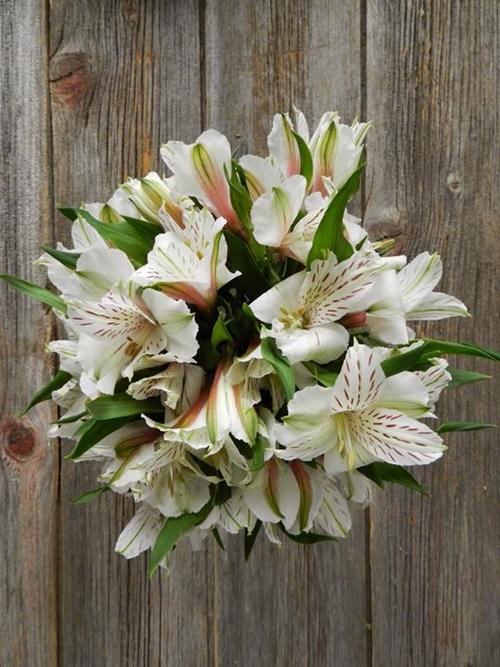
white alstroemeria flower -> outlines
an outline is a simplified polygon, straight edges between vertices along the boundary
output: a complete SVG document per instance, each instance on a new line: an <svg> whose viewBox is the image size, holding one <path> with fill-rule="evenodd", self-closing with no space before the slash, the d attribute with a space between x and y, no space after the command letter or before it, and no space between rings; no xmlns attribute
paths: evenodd
<svg viewBox="0 0 500 667"><path fill-rule="evenodd" d="M358 301L353 304L351 312L342 319L341 323L347 328L354 331L358 330L367 332L375 339L389 345L406 345L409 340L404 308L396 272L394 269L389 268L380 273L371 289ZM385 257L379 260L385 264Z"/></svg>
<svg viewBox="0 0 500 667"><path fill-rule="evenodd" d="M347 347L349 337L346 329L336 322L349 312L351 304L372 286L374 278L380 269L378 265L357 254L338 264L335 257L332 253L326 261L317 260L312 263L310 271L300 271L273 287L252 303L250 307L258 319L272 325L271 330L262 330L261 335L273 337L282 352L292 364L301 361L312 360L321 363L326 363L340 356Z"/></svg>
<svg viewBox="0 0 500 667"><path fill-rule="evenodd" d="M119 553L127 559L134 558L144 551L153 547L165 522L165 518L161 515L159 511L152 508L145 504L141 504L133 517L123 530L118 538L115 548L115 551Z"/></svg>
<svg viewBox="0 0 500 667"><path fill-rule="evenodd" d="M201 367L191 364L184 364L173 362L168 365L167 368L154 375L140 379L134 382L130 383L127 389L127 393L137 400L142 400L158 396L161 396L164 405L169 408L175 409L181 399L185 400L186 394L191 386L195 385L197 388L197 396L203 384L205 373Z"/></svg>
<svg viewBox="0 0 500 667"><path fill-rule="evenodd" d="M299 175L295 175L286 179L282 184L273 187L271 192L267 192L261 196L254 202L251 212L254 236L259 243L272 247L279 248L286 252L289 241L289 233L296 218L302 206L306 189L306 181L304 177Z"/></svg>
<svg viewBox="0 0 500 667"><path fill-rule="evenodd" d="M296 520L300 505L300 490L295 477L289 465L283 461L273 458L266 462L264 468L257 473L253 481L247 486L242 488L242 493L246 504L259 520L263 522L274 523L282 522L286 529L290 529Z"/></svg>
<svg viewBox="0 0 500 667"><path fill-rule="evenodd" d="M295 124L292 122L288 113L282 113L274 115L272 128L267 140L270 155L273 159L283 175L287 177L300 173L301 165L301 161L299 147L296 139L294 135L295 132L301 136L307 143L309 137L309 133L304 115L299 111L295 109Z"/></svg>
<svg viewBox="0 0 500 667"><path fill-rule="evenodd" d="M97 390L108 394L113 392L117 379L121 376L131 378L135 369L148 357L166 353L165 360L190 362L198 349L196 337L198 327L187 305L153 289L146 289L139 295L130 283L117 283L98 303L73 301L68 312L72 325L79 329L78 360L85 373L82 389L94 383Z"/></svg>
<svg viewBox="0 0 500 667"><path fill-rule="evenodd" d="M141 217L147 221L156 224L162 224L161 216L161 212L167 213L178 225L183 226L182 215L182 208L173 196L169 187L167 180L160 177L157 173L152 171L148 173L145 177L138 179L131 178L125 183L120 186L127 195ZM137 217L137 212L136 215L131 217Z"/></svg>
<svg viewBox="0 0 500 667"><path fill-rule="evenodd" d="M182 461L173 461L169 464L150 473L145 484L141 489L139 484L138 492L140 499L161 512L164 517L172 517L187 513L197 512L210 500L210 479L204 476L201 471L191 464L186 466Z"/></svg>
<svg viewBox="0 0 500 667"><path fill-rule="evenodd" d="M163 424L155 422L146 417L146 422L153 427L163 431L165 440L183 442L195 449L207 449L207 454L214 454L222 449L230 435L249 444L253 444L257 430L257 416L253 406L259 399L252 386L250 392L245 383L233 385L229 379L228 375L231 364L229 360L224 359L219 362L210 385L203 388L197 399L186 411Z"/></svg>
<svg viewBox="0 0 500 667"><path fill-rule="evenodd" d="M310 139L307 124L302 113L295 110L295 125L287 114L278 114L274 116L272 129L268 139L269 152L284 175L289 176L300 173L301 162L299 147L295 134L299 135L307 143L313 159L313 175L311 189L327 195L325 179L330 179L337 192L359 166L363 147L363 141L370 124L355 122L350 126L341 123L337 113L332 111L324 113L315 131Z"/></svg>
<svg viewBox="0 0 500 667"><path fill-rule="evenodd" d="M450 295L432 291L441 279L443 268L441 258L436 254L431 255L427 252L422 252L397 274L404 308L407 320L437 320L454 316L469 316L466 306L461 301Z"/></svg>
<svg viewBox="0 0 500 667"><path fill-rule="evenodd" d="M215 302L218 289L240 274L231 272L226 268L227 252L227 244L221 232L226 222L223 218L214 219L207 209L199 211L186 211L184 215L184 227L180 226L156 237L154 247L148 255L148 263L136 271L132 278L135 282L144 287L149 286L161 287L162 291L170 296L193 304L203 310L210 310Z"/></svg>
<svg viewBox="0 0 500 667"><path fill-rule="evenodd" d="M433 358L429 360L432 365L427 369L423 371L415 371L415 375L420 379L425 386L429 394L429 407L432 410L438 401L441 393L446 387L448 385L452 378L451 374L447 371L448 363L444 358Z"/></svg>
<svg viewBox="0 0 500 667"><path fill-rule="evenodd" d="M42 255L37 262L46 266L49 279L60 292L62 297L67 301L95 301L100 299L116 282L128 280L135 269L126 254L119 250L105 246L103 247L90 247L82 250L77 260L75 271L69 268L47 254Z"/></svg>
<svg viewBox="0 0 500 667"><path fill-rule="evenodd" d="M422 381L413 373L405 372L386 378L380 365L378 351L362 345L358 345L349 349L334 387L326 388L318 386L306 388L297 392L288 405L288 416L284 418L284 424L276 426L277 440L286 447L278 453L282 458L310 460L324 454L324 466L329 474L336 474L365 464L374 460L380 460L399 465L427 464L440 457L445 448L440 437L428 427L416 420L413 416L424 416L428 411L429 395Z"/></svg>
<svg viewBox="0 0 500 667"><path fill-rule="evenodd" d="M266 192L270 192L273 188L281 185L282 179L281 172L270 158L264 158L249 154L240 158L239 163L243 170L248 191L253 202L257 199Z"/></svg>
<svg viewBox="0 0 500 667"><path fill-rule="evenodd" d="M187 145L178 141L170 141L161 147L161 156L174 175L175 188L180 193L197 198L215 214L224 218L232 230L236 232L241 231L241 224L231 204L229 186L226 175L231 169L231 150L227 137L216 131L211 129L202 133L194 144Z"/></svg>
<svg viewBox="0 0 500 667"><path fill-rule="evenodd" d="M312 189L326 195L327 191L324 179L329 179L337 192L359 166L363 149L363 142L369 127L369 123L360 123L356 121L350 126L341 123L337 114L333 112L327 112L322 117L316 131L311 139L309 146L313 159L313 170Z"/></svg>
<svg viewBox="0 0 500 667"><path fill-rule="evenodd" d="M240 531L245 528L250 532L254 529L256 522L256 517L248 507L245 501L244 496L241 490L237 488L232 488L230 499L219 505L215 505L208 516L199 526L200 529L209 531L214 528L220 528L231 534L236 534Z"/></svg>
<svg viewBox="0 0 500 667"><path fill-rule="evenodd" d="M86 203L81 207L90 213L96 219L103 222L112 224L123 220L123 216L137 218L137 209L129 199L128 194L119 187L113 194L111 198L105 203Z"/></svg>

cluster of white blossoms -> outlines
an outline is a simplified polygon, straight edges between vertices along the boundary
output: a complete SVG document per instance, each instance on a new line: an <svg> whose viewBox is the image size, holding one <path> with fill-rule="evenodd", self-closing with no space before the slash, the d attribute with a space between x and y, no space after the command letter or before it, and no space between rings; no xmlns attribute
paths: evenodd
<svg viewBox="0 0 500 667"><path fill-rule="evenodd" d="M344 538L351 528L351 505L368 503L374 484L392 481L418 486L404 466L427 464L439 458L445 449L441 436L431 427L435 404L453 376L441 353L462 351L492 358L483 348L416 338L408 323L469 314L460 300L435 290L443 272L440 256L424 252L408 263L405 256L389 256L390 242L371 242L359 221L345 209L358 187L363 165L366 123L342 124L336 112L326 112L311 136L303 113L276 115L268 139L269 157L246 155L235 161L228 140L216 130L204 131L193 145L170 140L160 153L171 174L167 179L154 172L121 185L106 204L86 204L77 209L61 209L72 222L72 247L47 248L40 259L59 295L35 287L33 295L55 308L66 334L47 347L59 357L59 371L34 402L51 396L60 408L60 419L50 428L50 437L76 440L68 459L103 461L99 488L80 497L86 501L109 489L133 497L137 511L118 539L116 550L128 558L152 548L151 569L166 563L167 554L184 535L197 543L211 532L220 543L225 533L244 532L248 552L260 527L271 542L279 543L284 536L303 542ZM457 385L474 379L461 373ZM27 282L16 286L28 292Z"/></svg>

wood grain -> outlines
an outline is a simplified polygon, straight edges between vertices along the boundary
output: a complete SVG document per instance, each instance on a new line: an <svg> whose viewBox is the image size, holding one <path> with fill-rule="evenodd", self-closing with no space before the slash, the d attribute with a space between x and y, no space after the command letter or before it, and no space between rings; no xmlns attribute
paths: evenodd
<svg viewBox="0 0 500 667"><path fill-rule="evenodd" d="M50 358L44 355L43 348L50 338L53 323L45 308L16 293L2 284L0 288L0 375L2 389L0 399L0 594L0 664L22 667L29 665L45 667L57 663L57 566L56 549L58 452L47 448L46 432L52 409L43 404L21 419L14 417L31 397L50 377ZM44 284L44 271L33 267L32 263L39 253L39 244L51 240L50 154L48 124L47 54L46 15L42 5L14 0L2 3L0 14L0 45L2 65L0 69L0 215L2 227L1 270Z"/></svg>
<svg viewBox="0 0 500 667"><path fill-rule="evenodd" d="M348 119L361 112L360 17L357 3L329 2L260 2L207 2L205 16L206 94L206 124L226 133L238 154L267 151L266 141L274 112L291 110L294 104L316 122L324 110L335 107ZM352 537L346 543L305 548L285 541L279 549L260 536L249 564L244 561L241 539L231 540L226 557L215 553L218 576L216 581L217 655L221 665L359 665L365 663L367 653L365 552L366 548L363 515L357 517ZM342 58L343 66L334 67Z"/></svg>
<svg viewBox="0 0 500 667"><path fill-rule="evenodd" d="M472 309L474 320L455 320L426 327L426 331L450 340L473 340L492 347L499 347L499 310L490 306L496 300L499 276L498 121L498 70L494 65L498 47L498 3L413 2L389 3L369 0L367 18L367 111L376 122L369 144L371 195L368 213L370 223L394 222L410 255L426 249L441 251L446 268L441 288L462 298ZM372 523L371 550L373 617L373 664L377 666L489 666L500 663L499 618L500 545L498 519L499 496L498 434L494 430L465 434L450 434L446 439L449 449L442 461L421 471L420 477L431 493L430 500L398 489L382 495L371 511ZM439 413L449 419L494 420L498 412L494 398L499 383L474 385L469 389L451 390L439 407ZM461 359L460 366L495 372L494 367Z"/></svg>
<svg viewBox="0 0 500 667"><path fill-rule="evenodd" d="M55 165L54 187L57 200L68 204L107 199L120 181L160 167L159 144L169 138L192 140L201 132L198 23L198 2L80 2L58 1L51 4L51 85ZM98 467L64 463L61 470L61 628L60 657L62 665L80 666L192 665L209 664L211 646L207 639L210 616L211 566L204 551L192 554L187 544L177 551L170 577L158 575L149 583L145 557L129 563L114 553L114 542L133 511L132 502L105 496L92 506L71 506L70 500L84 490L94 488ZM60 236L67 236L67 222L60 221Z"/></svg>

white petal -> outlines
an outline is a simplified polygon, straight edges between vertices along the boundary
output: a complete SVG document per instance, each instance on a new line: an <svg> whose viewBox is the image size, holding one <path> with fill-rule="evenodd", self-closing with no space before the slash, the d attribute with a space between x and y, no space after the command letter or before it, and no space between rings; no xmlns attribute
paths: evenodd
<svg viewBox="0 0 500 667"><path fill-rule="evenodd" d="M163 525L164 520L158 512L148 507L143 505L137 512L121 533L116 544L115 550L127 558L133 558L143 551L152 547L154 544Z"/></svg>
<svg viewBox="0 0 500 667"><path fill-rule="evenodd" d="M467 307L461 301L454 297L443 293L433 292L426 297L422 302L411 309L406 314L407 320L438 320L455 316L468 316Z"/></svg>
<svg viewBox="0 0 500 667"><path fill-rule="evenodd" d="M424 424L393 410L374 408L355 413L351 423L351 434L354 441L378 459L397 465L418 465L427 464L439 458L445 449L441 437Z"/></svg>
<svg viewBox="0 0 500 667"><path fill-rule="evenodd" d="M303 361L314 361L318 363L327 363L339 357L348 346L349 336L345 328L338 324L332 323L322 326L318 326L308 329L297 329L284 330L275 336L277 344L283 354L287 357L291 364Z"/></svg>
<svg viewBox="0 0 500 667"><path fill-rule="evenodd" d="M346 538L351 528L351 518L347 503L334 481L330 479L324 475L317 475L318 482L321 486L323 491L323 496L321 505L314 521L314 531L318 533L335 537Z"/></svg>
<svg viewBox="0 0 500 667"><path fill-rule="evenodd" d="M280 315L282 308L292 311L298 303L298 294L305 275L305 271L301 271L282 281L263 294L249 305L257 318L263 322L270 323Z"/></svg>
<svg viewBox="0 0 500 667"><path fill-rule="evenodd" d="M379 362L379 356L375 350L363 345L356 345L348 350L339 375L333 388L332 407L335 412L346 412L362 409L374 403L378 397L383 383L386 379Z"/></svg>
<svg viewBox="0 0 500 667"><path fill-rule="evenodd" d="M264 158L253 155L244 155L239 161L245 173L246 182L251 198L254 201L263 194L272 190L273 187L278 186L281 182L281 176L279 171L269 158Z"/></svg>
<svg viewBox="0 0 500 667"><path fill-rule="evenodd" d="M273 247L279 247L292 225L301 207L305 195L306 181L303 176L295 175L287 179L282 185L273 187L272 191L264 194L256 200L252 208L251 215L255 238L261 243Z"/></svg>
<svg viewBox="0 0 500 667"><path fill-rule="evenodd" d="M316 260L312 263L311 270L307 272L301 289L300 304L304 309L308 320L308 326L317 326L335 321L348 313L351 305L370 289L373 284L375 275L380 271L380 267L358 253L347 260L337 263L334 255L325 261Z"/></svg>
<svg viewBox="0 0 500 667"><path fill-rule="evenodd" d="M431 360L433 364L430 368L424 371L416 371L415 374L423 383L429 393L429 397L430 405L434 405L439 399L441 393L451 380L453 378L447 370L448 362L444 359L440 359L436 358Z"/></svg>
<svg viewBox="0 0 500 667"><path fill-rule="evenodd" d="M440 280L442 275L442 263L439 255L435 254L431 255L427 252L423 252L414 259L397 274L400 285L403 303L405 311L409 311L426 300L429 295Z"/></svg>
<svg viewBox="0 0 500 667"><path fill-rule="evenodd" d="M300 173L301 162L299 149L295 138L293 135L293 129L288 114L276 114L273 119L273 126L268 138L269 153L285 176L289 176Z"/></svg>
<svg viewBox="0 0 500 667"><path fill-rule="evenodd" d="M198 349L197 335L198 327L193 315L186 304L182 301L177 301L156 290L145 289L142 294L142 298L151 310L156 320L167 336L168 342L168 352L181 361L187 362L191 361Z"/></svg>
<svg viewBox="0 0 500 667"><path fill-rule="evenodd" d="M429 394L426 387L417 374L405 371L394 375L385 379L382 385L377 400L377 407L379 407L396 410L412 417L418 417L423 415L428 412L429 406Z"/></svg>

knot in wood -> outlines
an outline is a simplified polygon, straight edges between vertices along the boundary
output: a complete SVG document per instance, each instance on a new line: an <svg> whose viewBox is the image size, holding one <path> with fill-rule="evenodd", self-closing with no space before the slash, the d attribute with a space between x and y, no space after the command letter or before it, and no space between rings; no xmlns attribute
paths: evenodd
<svg viewBox="0 0 500 667"><path fill-rule="evenodd" d="M54 100L70 110L74 110L80 101L86 94L90 87L91 79L89 59L86 53L63 53L56 55L51 59L49 69L49 78L51 86L51 94Z"/></svg>
<svg viewBox="0 0 500 667"><path fill-rule="evenodd" d="M35 434L32 428L13 418L9 418L0 426L0 431L2 435L2 442L5 454L15 461L19 462L31 455L35 446Z"/></svg>
<svg viewBox="0 0 500 667"><path fill-rule="evenodd" d="M460 176L456 173L450 173L447 178L447 186L449 191L456 197L460 196L462 192L462 180Z"/></svg>

